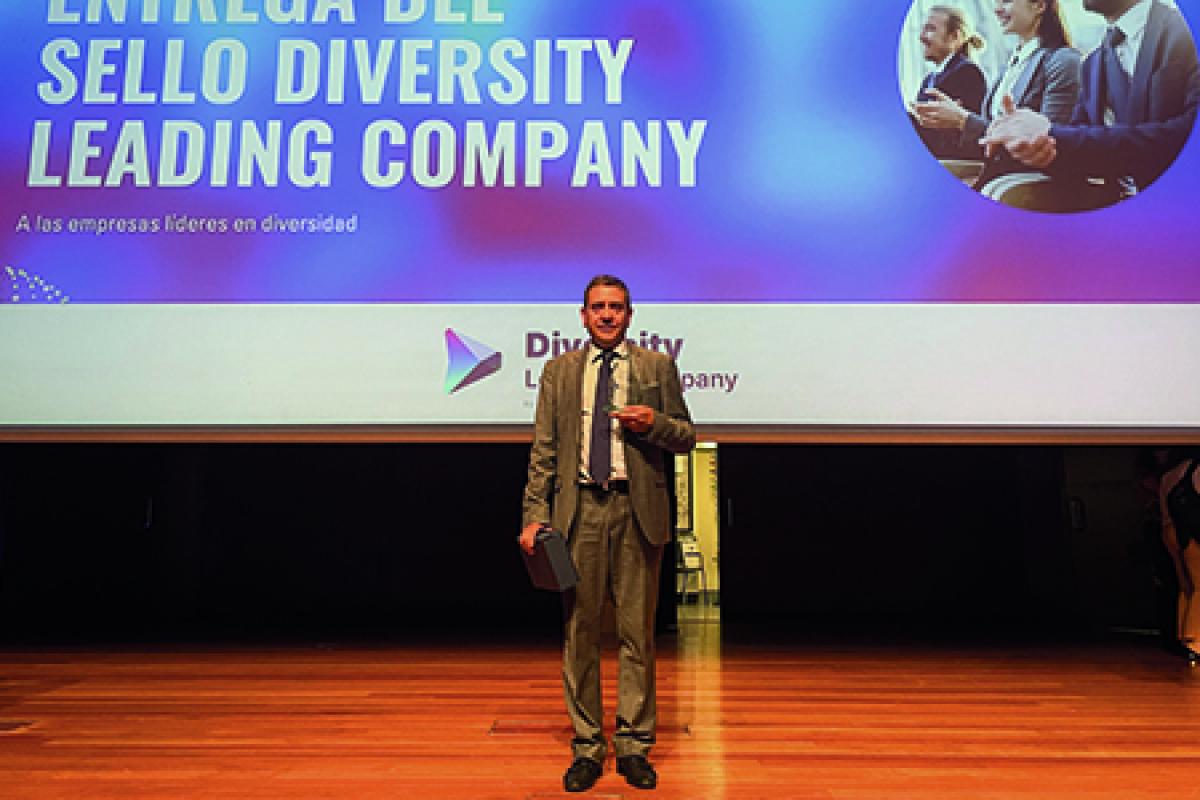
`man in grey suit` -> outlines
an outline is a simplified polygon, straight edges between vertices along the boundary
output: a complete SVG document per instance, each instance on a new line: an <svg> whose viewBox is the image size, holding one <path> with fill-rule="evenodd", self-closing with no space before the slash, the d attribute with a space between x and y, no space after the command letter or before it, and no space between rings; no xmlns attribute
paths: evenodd
<svg viewBox="0 0 1200 800"><path fill-rule="evenodd" d="M618 770L634 788L654 789L658 777L646 757L655 740L656 718L654 622L662 555L671 531L666 454L688 452L695 444L695 434L683 396L677 367L668 356L640 348L624 338L633 313L627 286L615 276L599 275L585 289L581 319L591 339L586 347L560 355L546 364L541 377L523 508L522 548L532 553L537 532L547 524L567 533L571 555L580 574L580 584L565 594L564 694L574 731L572 763L563 778L568 792L586 791L599 779L606 753L602 724L599 638L605 596L613 599L619 643L617 720L614 741Z"/></svg>

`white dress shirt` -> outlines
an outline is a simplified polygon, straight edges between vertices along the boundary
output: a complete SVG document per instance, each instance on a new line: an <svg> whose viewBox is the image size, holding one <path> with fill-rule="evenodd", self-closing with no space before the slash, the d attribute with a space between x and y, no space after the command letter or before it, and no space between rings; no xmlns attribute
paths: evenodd
<svg viewBox="0 0 1200 800"><path fill-rule="evenodd" d="M1116 54L1127 75L1132 76L1135 72L1138 57L1144 37L1152 4L1152 0L1140 0L1114 23L1114 27L1119 28L1125 36L1125 40L1116 49Z"/></svg>

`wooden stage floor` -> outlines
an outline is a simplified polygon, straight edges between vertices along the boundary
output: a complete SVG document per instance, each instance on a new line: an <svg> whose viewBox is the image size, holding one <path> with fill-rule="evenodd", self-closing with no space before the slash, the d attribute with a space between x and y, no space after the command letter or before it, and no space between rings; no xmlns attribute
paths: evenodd
<svg viewBox="0 0 1200 800"><path fill-rule="evenodd" d="M477 646L270 647L0 651L0 798L157 798L560 798L562 772L569 761L555 647L488 644ZM1200 674L1145 642L1091 647L721 646L718 625L696 625L664 643L660 657L661 740L654 754L662 785L653 793L628 788L610 765L589 797L731 798L1177 798L1200 797ZM608 701L612 699L612 660L605 663Z"/></svg>

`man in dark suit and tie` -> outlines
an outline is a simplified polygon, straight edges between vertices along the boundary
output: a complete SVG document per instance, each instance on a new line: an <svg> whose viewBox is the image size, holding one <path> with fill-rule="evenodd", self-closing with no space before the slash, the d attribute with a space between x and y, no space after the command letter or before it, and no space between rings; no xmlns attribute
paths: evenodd
<svg viewBox="0 0 1200 800"><path fill-rule="evenodd" d="M1085 9L1104 15L1110 26L1103 43L1083 63L1081 94L1070 123L1052 125L1046 117L1026 109L1013 109L993 122L982 141L989 153L1003 148L1024 165L1045 171L1057 181L1069 181L1080 195L1098 194L1098 200L1081 203L1081 208L1107 205L1136 193L1157 179L1175 160L1192 131L1200 98L1200 69L1193 37L1179 10L1156 0L1084 0Z"/></svg>
<svg viewBox="0 0 1200 800"><path fill-rule="evenodd" d="M938 96L929 90L936 89L943 96L958 103L969 112L979 114L987 88L987 82L981 70L969 57L972 50L983 48L985 43L979 35L972 32L963 10L947 5L935 5L929 10L920 35L925 60L935 65L934 70L924 79L915 101L922 102L935 100ZM967 154L971 148L963 148L955 132L921 127L913 117L914 128L936 158L957 158Z"/></svg>
<svg viewBox="0 0 1200 800"><path fill-rule="evenodd" d="M563 778L568 792L586 791L599 779L607 750L603 734L599 644L602 612L606 596L613 600L619 641L617 719L613 743L619 771L634 788L654 789L658 777L646 757L655 740L656 712L654 622L662 555L671 533L667 454L688 452L695 444L695 434L683 396L677 367L668 356L638 347L624 338L633 314L628 289L620 279L603 274L592 279L585 290L581 319L591 338L588 345L547 362L540 380L533 441L523 502L522 548L533 553L535 535L547 524L568 534L569 549L581 579L565 596L564 694L574 730L572 763Z"/></svg>

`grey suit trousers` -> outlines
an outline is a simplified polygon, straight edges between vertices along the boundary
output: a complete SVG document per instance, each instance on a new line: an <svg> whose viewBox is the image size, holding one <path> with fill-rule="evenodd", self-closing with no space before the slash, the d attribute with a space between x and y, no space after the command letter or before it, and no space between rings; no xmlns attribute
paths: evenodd
<svg viewBox="0 0 1200 800"><path fill-rule="evenodd" d="M564 595L565 625L563 675L566 706L574 728L573 754L603 761L607 750L602 728L603 713L600 667L601 620L606 596L613 599L619 644L617 716L614 746L617 756L646 755L655 741L656 706L654 624L663 546L651 544L639 529L628 494L581 487L580 502L568 545L581 578L576 588Z"/></svg>

